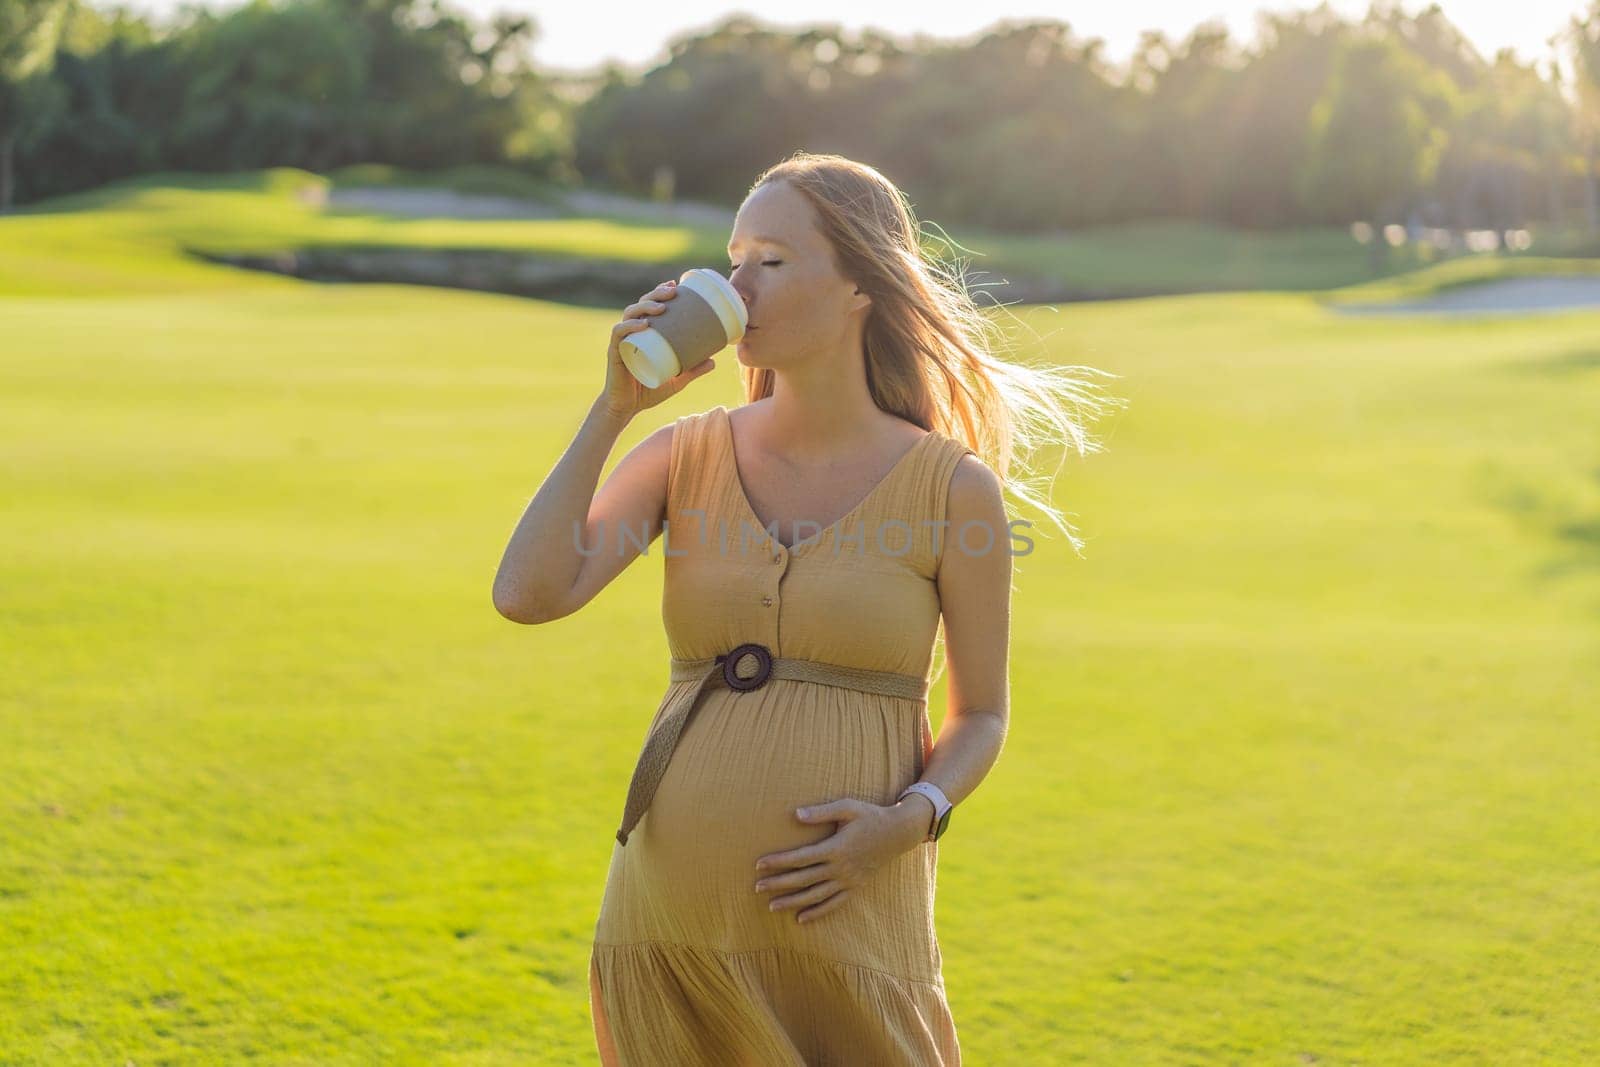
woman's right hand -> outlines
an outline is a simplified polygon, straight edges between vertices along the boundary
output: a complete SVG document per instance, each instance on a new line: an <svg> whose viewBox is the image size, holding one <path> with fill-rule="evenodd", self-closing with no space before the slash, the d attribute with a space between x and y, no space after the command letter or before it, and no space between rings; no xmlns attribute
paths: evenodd
<svg viewBox="0 0 1600 1067"><path fill-rule="evenodd" d="M619 345L624 338L649 326L649 316L665 311L665 301L675 298L676 281L667 281L625 309L622 320L612 327L608 356L606 386L603 402L608 412L619 419L628 420L639 413L661 403L680 391L691 381L709 372L715 365L715 358L708 358L695 367L670 378L655 388L647 388L634 377L622 360Z"/></svg>

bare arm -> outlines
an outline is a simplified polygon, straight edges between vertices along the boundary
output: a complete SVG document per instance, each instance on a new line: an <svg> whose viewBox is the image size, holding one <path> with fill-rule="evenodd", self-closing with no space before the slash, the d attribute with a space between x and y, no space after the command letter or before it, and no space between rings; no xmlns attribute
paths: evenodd
<svg viewBox="0 0 1600 1067"><path fill-rule="evenodd" d="M646 388L628 372L620 357L619 342L631 333L649 326L648 317L659 313L675 295L675 283L669 280L624 310L624 319L613 327L608 353L606 389L593 404L573 441L527 507L511 536L493 583L495 610L512 621L529 624L553 621L579 610L659 536L664 523L673 426L658 429L624 456L597 495L595 487L601 470L621 433L635 414L661 403L716 366L711 358L653 388Z"/></svg>
<svg viewBox="0 0 1600 1067"><path fill-rule="evenodd" d="M1008 669L1012 551L1000 480L992 470L970 455L961 460L951 481L947 507L949 526L936 580L945 627L949 677L947 714L921 779L939 787L954 805L972 793L998 758L1010 723ZM916 803L923 835L932 811L931 802L917 794L900 803Z"/></svg>
<svg viewBox="0 0 1600 1067"><path fill-rule="evenodd" d="M598 476L628 421L609 413L602 400L595 401L573 441L527 507L512 534L494 580L493 599L497 611L510 620L528 624L552 621L577 611L640 554L639 544L649 545L660 533L666 498L666 470L670 455L672 426L663 427L635 446L618 464L597 495Z"/></svg>

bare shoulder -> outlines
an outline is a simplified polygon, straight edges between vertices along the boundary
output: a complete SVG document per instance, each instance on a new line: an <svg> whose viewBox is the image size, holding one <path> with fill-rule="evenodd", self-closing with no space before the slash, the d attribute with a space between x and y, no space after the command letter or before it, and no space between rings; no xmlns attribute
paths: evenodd
<svg viewBox="0 0 1600 1067"><path fill-rule="evenodd" d="M669 422L653 431L640 441L632 450L648 454L652 459L657 461L669 459L676 426L676 422Z"/></svg>
<svg viewBox="0 0 1600 1067"><path fill-rule="evenodd" d="M668 488L668 481L676 433L695 431L704 433L709 420L717 414L718 406L709 409L680 416L657 428L633 446L618 465L619 470L624 464L650 477L659 490L661 500L664 506Z"/></svg>
<svg viewBox="0 0 1600 1067"><path fill-rule="evenodd" d="M730 423L742 426L749 420L754 420L754 424L758 425L763 422L772 402L771 397L764 397L757 400L739 404L725 409ZM708 417L717 409L713 408L703 413L704 417Z"/></svg>
<svg viewBox="0 0 1600 1067"><path fill-rule="evenodd" d="M687 429L690 424L699 422L711 417L715 409L681 416L660 426L638 442L628 453L628 457L637 456L664 476L670 464L675 433L681 428Z"/></svg>
<svg viewBox="0 0 1600 1067"><path fill-rule="evenodd" d="M651 432L633 446L618 460L613 471L599 491L591 508L591 517L643 519L647 517L658 521L664 514L668 493L668 483L676 424L669 422Z"/></svg>
<svg viewBox="0 0 1600 1067"><path fill-rule="evenodd" d="M1003 507L1004 483L997 473L977 456L969 453L961 457L951 477L948 494L947 506L953 519L957 510L982 515L997 507Z"/></svg>
<svg viewBox="0 0 1600 1067"><path fill-rule="evenodd" d="M940 554L939 574L946 577L952 569L961 571L982 570L987 565L970 556L980 556L987 561L995 562L996 548L1007 543L1009 528L1005 510L1003 480L977 456L968 453L959 460L951 477L946 499L949 545L959 545L965 551L953 553L947 549Z"/></svg>
<svg viewBox="0 0 1600 1067"><path fill-rule="evenodd" d="M617 471L622 471L626 468L633 478L646 477L659 484L664 498L668 471L670 466L675 425L669 422L651 432L637 443L618 461Z"/></svg>

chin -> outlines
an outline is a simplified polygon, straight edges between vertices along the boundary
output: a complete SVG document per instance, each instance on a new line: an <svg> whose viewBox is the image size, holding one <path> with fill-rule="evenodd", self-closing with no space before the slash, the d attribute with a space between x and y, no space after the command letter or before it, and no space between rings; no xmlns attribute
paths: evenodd
<svg viewBox="0 0 1600 1067"><path fill-rule="evenodd" d="M756 359L745 343L741 341L736 346L736 354L738 361L743 365L755 369L766 369L766 365Z"/></svg>

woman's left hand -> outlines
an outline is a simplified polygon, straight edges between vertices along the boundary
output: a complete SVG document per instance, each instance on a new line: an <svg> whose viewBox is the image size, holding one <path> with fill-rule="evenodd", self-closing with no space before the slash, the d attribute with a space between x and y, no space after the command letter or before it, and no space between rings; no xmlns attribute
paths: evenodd
<svg viewBox="0 0 1600 1067"><path fill-rule="evenodd" d="M927 837L932 809L916 796L906 798L920 806L882 806L851 797L800 809L796 816L803 822L841 824L833 834L817 842L783 852L769 854L758 859L756 892L788 891L769 902L770 909L803 908L797 915L798 923L812 920L843 904L851 890L865 883L881 865L910 850Z"/></svg>

